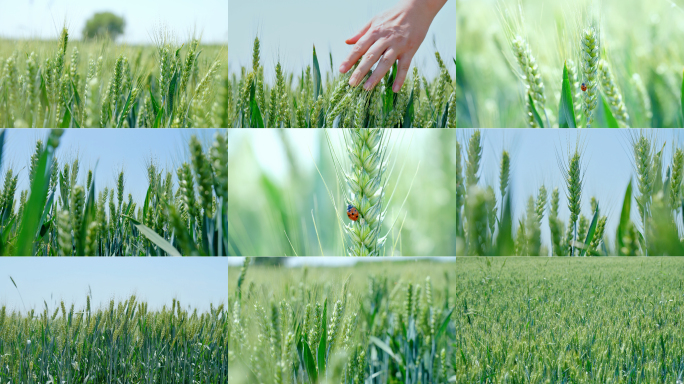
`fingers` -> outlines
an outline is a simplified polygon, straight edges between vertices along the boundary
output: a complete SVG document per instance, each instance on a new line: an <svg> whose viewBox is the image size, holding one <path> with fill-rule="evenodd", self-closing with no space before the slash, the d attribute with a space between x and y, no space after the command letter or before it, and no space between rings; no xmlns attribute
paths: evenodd
<svg viewBox="0 0 684 384"><path fill-rule="evenodd" d="M371 46L376 40L371 40L368 33L359 39L355 44L352 49L349 55L341 64L339 69L341 73L346 73L363 55Z"/></svg>
<svg viewBox="0 0 684 384"><path fill-rule="evenodd" d="M410 65L412 59L412 55L408 54L399 58L399 62L398 67L397 76L394 81L393 86L393 92L398 93L405 81Z"/></svg>
<svg viewBox="0 0 684 384"><path fill-rule="evenodd" d="M354 44L369 30L372 23L372 19L354 36L346 40L345 43L349 45Z"/></svg>
<svg viewBox="0 0 684 384"><path fill-rule="evenodd" d="M356 69L351 77L349 82L350 86L354 87L358 85L362 81L365 76L380 58L383 54L387 48L387 42L377 41L368 51L363 57L359 65Z"/></svg>
<svg viewBox="0 0 684 384"><path fill-rule="evenodd" d="M379 62L376 68L371 76L364 85L364 89L368 91L372 89L376 84L380 82L385 75L392 67L395 61L397 56L394 50L390 48L384 53L382 58Z"/></svg>

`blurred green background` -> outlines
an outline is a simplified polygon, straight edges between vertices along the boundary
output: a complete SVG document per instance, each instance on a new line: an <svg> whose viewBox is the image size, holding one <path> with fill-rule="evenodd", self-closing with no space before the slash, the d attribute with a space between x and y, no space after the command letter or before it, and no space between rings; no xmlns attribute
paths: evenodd
<svg viewBox="0 0 684 384"><path fill-rule="evenodd" d="M456 0L456 35L457 47L456 90L458 127L492 127L515 128L527 127L525 100L526 89L519 76L520 68L512 52L501 15L522 13L523 19L519 33L526 39L537 62L545 86L546 108L557 120L564 61L572 59L579 65L579 33L593 21L600 27L600 57L608 60L630 117L631 127L643 128L682 127L681 104L682 72L684 68L684 2L680 0L578 0L562 1L540 0ZM644 87L639 88L635 76L639 78ZM646 108L646 103L650 103L651 117Z"/></svg>
<svg viewBox="0 0 684 384"><path fill-rule="evenodd" d="M349 166L341 130L272 129L268 130L229 129L228 136L229 179L228 218L229 255L268 256L321 255L321 249L324 256L346 256L343 242L344 230L339 223L349 224L344 200L348 187L336 178L335 163L348 172ZM445 129L424 130L404 129L389 130L390 163L387 170L390 174L383 206L387 210L380 236L388 235L383 251L384 255L428 255L435 256L456 255L455 227L456 207L455 149L456 131Z"/></svg>
<svg viewBox="0 0 684 384"><path fill-rule="evenodd" d="M329 263L324 263L319 259L312 265L308 265L305 261L285 266L281 264L272 264L270 260L275 259L286 263L288 258L258 258L252 259L252 264L248 268L243 289L246 293L251 295L261 291L260 287L266 287L263 293L270 295L289 291L291 287L298 286L300 281L304 281L310 285L318 285L329 288L322 291L339 290L348 278L350 291L361 294L368 288L368 279L377 276L387 277L392 281L406 281L420 284L424 282L426 277L430 276L435 289L435 302L439 302L442 298L453 297L456 285L454 281L456 257L443 258L439 261L427 259L379 259L375 262L369 262L368 257L353 259L358 261L351 265L336 258L326 258ZM235 299L237 283L241 270L243 260L240 260L240 265L231 264L228 270L228 296Z"/></svg>

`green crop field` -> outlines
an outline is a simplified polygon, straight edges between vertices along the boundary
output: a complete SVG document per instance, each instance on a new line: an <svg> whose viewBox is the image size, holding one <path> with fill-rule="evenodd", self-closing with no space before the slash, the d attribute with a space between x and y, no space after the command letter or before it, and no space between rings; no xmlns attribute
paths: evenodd
<svg viewBox="0 0 684 384"><path fill-rule="evenodd" d="M304 267L292 268L258 265L229 268L229 344L228 359L230 383L369 383L407 383L454 383L456 361L456 318L454 287L454 257L447 262L400 262L360 263L353 267ZM269 258L257 258L258 262L267 263Z"/></svg>
<svg viewBox="0 0 684 384"><path fill-rule="evenodd" d="M456 383L681 383L684 378L684 258L515 258L459 258L456 262L456 296L457 308L454 314L457 336L455 354Z"/></svg>
<svg viewBox="0 0 684 384"><path fill-rule="evenodd" d="M96 41L73 41L69 39L69 32L65 27L58 39L52 41L30 40L0 40L0 127L30 128L35 127L101 127L106 128L125 127L228 128L228 79L226 62L227 46L203 45L199 38L177 43L166 30L158 32L154 38L154 44L147 46L132 46L118 45L107 39Z"/></svg>
<svg viewBox="0 0 684 384"><path fill-rule="evenodd" d="M61 164L55 153L64 130L52 129L46 141L37 140L34 154L25 160L28 166L20 169L6 168L0 193L0 255L35 256L125 256L200 255L221 256L227 254L227 134L216 133L210 148L204 148L194 135L188 142L190 159L174 170L164 170L152 160L146 166L149 183L144 201L134 201L131 195L126 196L124 170L117 172L113 187L99 191L95 190L93 169L82 169L77 157L72 163ZM23 170L27 170L30 188L20 192L19 202L16 201L17 181ZM12 135L12 130L3 130L0 134L0 161L6 136ZM85 185L77 184L79 171L87 176Z"/></svg>
<svg viewBox="0 0 684 384"><path fill-rule="evenodd" d="M456 128L456 109L452 108L455 98L453 77L439 53L435 51L435 57L440 69L438 78L428 80L415 66L411 75L398 93L392 92L392 86L397 73L396 63L379 84L368 92L360 86L350 88L348 81L357 66L343 75L336 76L333 68L321 68L314 46L311 63L299 73L285 73L279 61L276 67L276 77L273 83L264 78L259 37L254 40L252 68L241 67L239 76L233 75L229 83L229 119L233 127L244 128L282 127L287 128L345 127L352 128L383 127ZM372 71L368 71L362 84L370 77Z"/></svg>
<svg viewBox="0 0 684 384"><path fill-rule="evenodd" d="M135 296L117 304L112 299L108 308L92 309L88 295L86 307L75 310L73 303L68 310L63 300L53 311L46 306L42 312L31 310L27 314L9 313L4 306L0 308L0 379L7 383L125 383L227 383L227 313L222 304L206 313L188 312L174 298L172 307L156 311L149 310L146 303L137 301Z"/></svg>
<svg viewBox="0 0 684 384"><path fill-rule="evenodd" d="M610 213L620 218L611 242L606 231L606 202L587 195L584 189L588 154L584 152L579 139L573 147L569 147L549 162L558 161L557 172L562 176L563 186L539 185L536 195L529 196L521 218L515 222L509 185L511 178L511 158L508 151L502 150L498 164L482 164L483 143L481 130L476 130L463 140L457 141L456 150L457 154L456 173L457 182L456 201L457 214L456 219L457 255L461 255L576 256L592 255L597 256L613 255L684 256L684 220L684 200L682 179L684 174L684 149L675 141L670 159L663 154L664 144L658 144L653 131L634 131L625 150L630 152L635 179L625 180L626 190L618 193L617 210ZM498 168L498 186L490 180L479 180L483 166ZM548 225L551 235L550 244L542 244L541 225ZM582 211L582 201L590 200L591 211ZM570 213L566 223L558 217L562 211ZM567 196L567 205L561 207L560 194ZM635 221L631 212L639 212Z"/></svg>
<svg viewBox="0 0 684 384"><path fill-rule="evenodd" d="M680 1L604 0L543 1L539 0L457 0L457 55L456 84L457 126L462 127L494 127L511 128L534 127L588 127L611 128L626 127L649 128L683 127L684 55L681 42L684 37L684 5Z"/></svg>

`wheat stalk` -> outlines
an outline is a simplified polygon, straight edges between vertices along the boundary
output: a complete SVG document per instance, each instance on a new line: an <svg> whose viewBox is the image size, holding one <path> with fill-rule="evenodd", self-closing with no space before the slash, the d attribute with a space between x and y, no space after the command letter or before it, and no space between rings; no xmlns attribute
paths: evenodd
<svg viewBox="0 0 684 384"><path fill-rule="evenodd" d="M549 219L549 224L551 235L552 251L552 255L557 256L563 255L562 238L562 234L564 230L562 221L558 218L560 201L559 203L559 189L554 187L551 197Z"/></svg>
<svg viewBox="0 0 684 384"><path fill-rule="evenodd" d="M579 218L581 205L581 199L583 176L580 151L578 146L576 146L574 152L568 154L568 163L567 167L561 167L564 177L566 185L566 196L568 200L568 208L570 212L569 224L566 237L568 240L569 254L574 255L575 248L573 243L578 237L578 232L577 223Z"/></svg>
<svg viewBox="0 0 684 384"><path fill-rule="evenodd" d="M581 50L581 58L583 79L585 80L586 91L584 92L583 107L583 114L586 120L586 128L590 127L594 117L593 115L598 103L598 65L600 57L599 51L600 47L599 41L599 37L594 27L590 27L582 31L580 44Z"/></svg>
<svg viewBox="0 0 684 384"><path fill-rule="evenodd" d="M466 184L468 188L478 183L479 179L479 175L478 175L482 153L481 132L477 129L470 138L469 142L466 169Z"/></svg>
<svg viewBox="0 0 684 384"><path fill-rule="evenodd" d="M526 39L519 35L512 38L511 43L514 55L517 60L523 75L523 80L526 82L529 94L535 102L537 110L541 110L546 117L546 110L545 107L546 100L544 84L539 69L536 59L533 55ZM536 122L533 123L533 117L529 121L533 128ZM531 106L528 105L528 110L531 110ZM548 116L546 119L548 126Z"/></svg>
<svg viewBox="0 0 684 384"><path fill-rule="evenodd" d="M134 202L130 192L126 198L126 176L123 170L117 171L114 181L115 187L94 191L94 171L89 169L85 177L78 177L82 165L77 157L72 163L65 163L60 167L57 160L50 162L40 161L45 157L43 141L38 140L28 166L29 184L44 183L21 192L18 211L15 202L17 176L10 167L5 174L0 193L0 231L4 232L9 240L0 247L0 254L14 253L18 244L25 244L17 238L22 220L38 212L50 225L34 229L42 235L31 242L34 256L81 255L97 255L101 256L191 254L225 255L227 251L227 237L225 221L227 214L227 136L218 132L207 154L194 135L189 141L191 164L183 163L178 170L178 189L174 188L173 173L158 168L152 160L148 165L149 192L144 203ZM38 210L30 199L42 193L46 200L50 196L52 203ZM48 140L48 151L59 144L53 133ZM79 184L79 178L85 179L85 186ZM39 226L39 215L33 225ZM147 230L154 231L161 241ZM45 176L42 182L38 175Z"/></svg>
<svg viewBox="0 0 684 384"><path fill-rule="evenodd" d="M650 140L642 133L637 139L633 141L633 153L636 170L639 195L637 198L638 203L637 205L644 229L646 228L648 220L650 216L650 208L652 200L652 196L654 180L654 158L653 149Z"/></svg>
<svg viewBox="0 0 684 384"><path fill-rule="evenodd" d="M349 190L347 203L357 208L359 215L358 221L345 225L345 229L351 240L348 250L349 255L358 256L377 255L385 240L378 237L385 214L382 207L387 182L385 175L387 164L387 138L384 129L348 129L345 136L348 157L351 165L349 171L344 174Z"/></svg>
<svg viewBox="0 0 684 384"><path fill-rule="evenodd" d="M606 102L607 102L613 114L625 127L629 127L629 117L619 89L615 83L615 79L608 63L604 60L600 60L599 65L600 76L601 84L607 98Z"/></svg>

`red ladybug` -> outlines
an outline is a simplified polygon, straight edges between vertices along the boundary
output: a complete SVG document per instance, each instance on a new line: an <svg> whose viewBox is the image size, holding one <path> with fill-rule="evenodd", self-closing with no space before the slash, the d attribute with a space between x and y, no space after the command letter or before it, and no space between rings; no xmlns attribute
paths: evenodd
<svg viewBox="0 0 684 384"><path fill-rule="evenodd" d="M587 89L587 87L585 83L582 83L581 85L581 89L582 91L586 91Z"/></svg>
<svg viewBox="0 0 684 384"><path fill-rule="evenodd" d="M357 209L358 208L356 208L350 204L349 203L347 210L347 214L350 220L355 221L357 221L359 217L359 213Z"/></svg>

